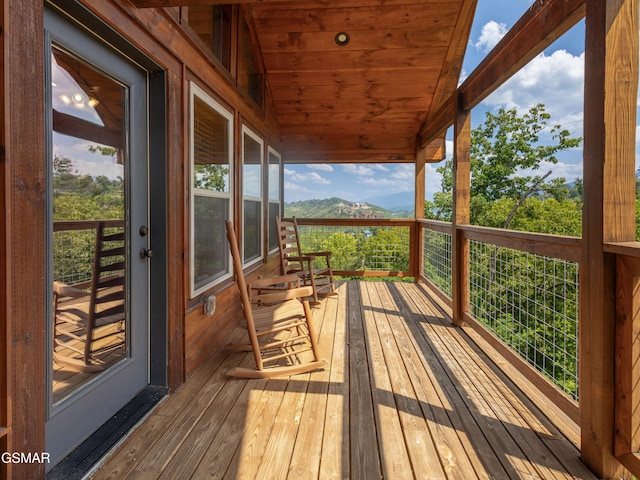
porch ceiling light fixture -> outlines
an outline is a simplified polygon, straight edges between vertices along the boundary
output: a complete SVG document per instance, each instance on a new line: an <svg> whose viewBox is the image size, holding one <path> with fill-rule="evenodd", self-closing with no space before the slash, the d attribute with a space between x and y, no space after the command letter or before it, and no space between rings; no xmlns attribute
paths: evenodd
<svg viewBox="0 0 640 480"><path fill-rule="evenodd" d="M350 36L348 33L344 32L338 32L335 36L334 41L335 39L335 43L339 46L346 46L350 41Z"/></svg>

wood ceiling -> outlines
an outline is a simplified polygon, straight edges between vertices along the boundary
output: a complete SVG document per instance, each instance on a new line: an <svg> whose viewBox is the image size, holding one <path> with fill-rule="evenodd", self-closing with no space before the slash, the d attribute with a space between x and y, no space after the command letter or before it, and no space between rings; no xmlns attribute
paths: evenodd
<svg viewBox="0 0 640 480"><path fill-rule="evenodd" d="M185 4L244 3L252 17L266 73L267 83L281 130L284 154L287 162L413 162L416 158L419 133L423 124L456 89L477 0L276 0L221 2L214 0L133 0L139 6L152 6ZM429 161L443 158L443 138L425 153ZM335 38L338 32L347 32L351 39L346 46L336 45Z"/></svg>

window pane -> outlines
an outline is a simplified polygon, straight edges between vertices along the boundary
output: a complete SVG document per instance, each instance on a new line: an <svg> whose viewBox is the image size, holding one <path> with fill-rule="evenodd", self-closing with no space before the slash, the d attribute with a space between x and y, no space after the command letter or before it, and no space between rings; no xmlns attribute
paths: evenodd
<svg viewBox="0 0 640 480"><path fill-rule="evenodd" d="M269 235L268 242L269 252L277 248L278 248L278 240L276 222L275 218L281 214L279 212L280 208L280 204L270 202L268 207L269 211L268 225L268 229Z"/></svg>
<svg viewBox="0 0 640 480"><path fill-rule="evenodd" d="M262 145L247 134L244 134L244 159L243 182L243 195L247 197L261 198L261 169Z"/></svg>
<svg viewBox="0 0 640 480"><path fill-rule="evenodd" d="M237 81L240 88L245 92L260 106L262 106L263 98L263 76L258 62L253 53L251 45L251 35L246 21L243 17L240 25L238 54Z"/></svg>
<svg viewBox="0 0 640 480"><path fill-rule="evenodd" d="M196 96L194 98L193 153L194 175L194 188L220 192L229 192L229 136L228 120L205 102Z"/></svg>
<svg viewBox="0 0 640 480"><path fill-rule="evenodd" d="M230 68L231 46L231 5L218 5L214 6L190 6L188 12L188 21L189 25L198 36L229 71Z"/></svg>
<svg viewBox="0 0 640 480"><path fill-rule="evenodd" d="M269 154L268 187L268 199L271 201L280 202L280 158L272 152L270 150Z"/></svg>
<svg viewBox="0 0 640 480"><path fill-rule="evenodd" d="M229 271L228 256L226 245L224 222L228 219L229 205L229 200L219 198L194 196L194 291L222 276Z"/></svg>
<svg viewBox="0 0 640 480"><path fill-rule="evenodd" d="M261 202L245 200L244 203L244 261L247 263L260 257L261 253Z"/></svg>

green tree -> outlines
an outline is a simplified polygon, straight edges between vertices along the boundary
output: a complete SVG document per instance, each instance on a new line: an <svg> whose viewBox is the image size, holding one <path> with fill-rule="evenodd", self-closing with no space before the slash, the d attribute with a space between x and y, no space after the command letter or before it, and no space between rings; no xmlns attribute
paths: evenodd
<svg viewBox="0 0 640 480"><path fill-rule="evenodd" d="M556 165L558 152L579 146L582 140L578 137L572 137L569 131L556 124L552 124L543 104L536 104L521 116L516 109L500 109L496 114L487 111L485 121L471 132L471 223L483 225L488 217L487 212L493 202L506 198L513 199L512 210L505 216L503 225L490 225L503 228L509 226L511 219L529 197L540 196L554 198L560 202L568 199L569 191L564 179L545 180L551 172L540 175L523 174L523 171L537 171L544 162ZM452 161L450 160L437 170L442 176L442 191L435 194L433 205L428 205L433 211L426 216L450 220L452 212L453 168ZM544 132L551 138L551 142L541 142L541 136ZM549 207L556 206L550 202Z"/></svg>
<svg viewBox="0 0 640 480"><path fill-rule="evenodd" d="M569 186L564 179L548 179L552 171L537 172L543 164L556 164L559 151L578 147L581 141L559 125L551 123L549 115L541 103L520 116L516 110L501 109L496 113L487 112L485 122L471 132L471 223L486 226L544 233L581 236L582 181ZM470 286L474 316L489 329L574 398L577 393L576 377L577 325L577 281L577 266L570 262L556 261L512 249L472 241L470 247L472 260ZM438 170L442 175L442 190L427 207L431 210L427 217L451 220L453 180L452 162L448 161ZM428 271L437 281L450 273L434 258L427 257Z"/></svg>

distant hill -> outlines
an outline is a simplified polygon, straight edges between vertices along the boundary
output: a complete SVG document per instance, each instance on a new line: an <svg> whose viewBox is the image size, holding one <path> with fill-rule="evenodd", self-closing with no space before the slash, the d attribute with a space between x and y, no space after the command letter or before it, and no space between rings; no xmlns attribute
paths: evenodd
<svg viewBox="0 0 640 480"><path fill-rule="evenodd" d="M353 202L335 197L327 199L317 199L285 203L284 208L284 216L289 217L294 216L304 218L397 218L399 213L397 213L367 202Z"/></svg>
<svg viewBox="0 0 640 480"><path fill-rule="evenodd" d="M393 211L404 211L413 212L414 208L414 196L413 192L398 192L396 193L384 194L366 198L365 201L382 207L383 208Z"/></svg>

